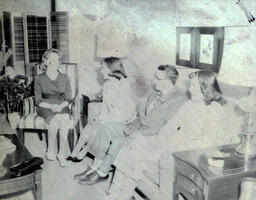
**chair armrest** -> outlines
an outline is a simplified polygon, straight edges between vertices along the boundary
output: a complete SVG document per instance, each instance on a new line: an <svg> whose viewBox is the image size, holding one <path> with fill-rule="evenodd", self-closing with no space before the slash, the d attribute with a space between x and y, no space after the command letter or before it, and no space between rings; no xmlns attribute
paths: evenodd
<svg viewBox="0 0 256 200"><path fill-rule="evenodd" d="M89 123L93 123L97 120L98 120L100 115L101 109L102 104L101 101L90 101L90 103L88 105L88 125Z"/></svg>
<svg viewBox="0 0 256 200"><path fill-rule="evenodd" d="M80 100L78 96L76 97L72 100L70 104L72 116L74 120L75 123L77 123L77 122L80 118Z"/></svg>
<svg viewBox="0 0 256 200"><path fill-rule="evenodd" d="M34 100L34 96L32 96L24 98L23 103L22 116L25 116L29 114L35 113L36 110Z"/></svg>

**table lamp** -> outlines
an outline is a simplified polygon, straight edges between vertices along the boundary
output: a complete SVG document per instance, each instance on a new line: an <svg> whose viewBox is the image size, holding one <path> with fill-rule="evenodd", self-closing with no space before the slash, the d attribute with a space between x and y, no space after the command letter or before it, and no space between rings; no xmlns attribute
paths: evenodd
<svg viewBox="0 0 256 200"><path fill-rule="evenodd" d="M256 34L256 28L251 26L247 26L245 27L225 27L225 32L224 47L222 61L218 76L218 80L219 84L224 96L229 96L235 98L237 103L242 109L248 113L248 115L241 130L241 141L237 148L236 147L236 152L240 155L248 157L252 157L256 156L256 49L255 51L256 40L254 35Z"/></svg>

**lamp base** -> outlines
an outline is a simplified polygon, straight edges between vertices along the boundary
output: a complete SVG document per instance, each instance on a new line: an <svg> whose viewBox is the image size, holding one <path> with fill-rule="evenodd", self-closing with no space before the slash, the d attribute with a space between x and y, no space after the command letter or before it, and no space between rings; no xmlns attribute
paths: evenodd
<svg viewBox="0 0 256 200"><path fill-rule="evenodd" d="M252 157L256 157L256 135L254 134L242 134L241 138L241 142L237 148L236 149L236 153L241 156L246 156L251 158Z"/></svg>

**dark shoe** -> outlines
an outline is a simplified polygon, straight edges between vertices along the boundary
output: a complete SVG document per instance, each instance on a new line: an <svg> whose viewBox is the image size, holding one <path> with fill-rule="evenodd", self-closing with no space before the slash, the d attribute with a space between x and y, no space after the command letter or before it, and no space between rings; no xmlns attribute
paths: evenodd
<svg viewBox="0 0 256 200"><path fill-rule="evenodd" d="M82 178L82 176L86 175L86 173L91 169L88 165L88 168L84 171L78 174L74 175L73 179L74 178L76 180L78 180Z"/></svg>
<svg viewBox="0 0 256 200"><path fill-rule="evenodd" d="M73 157L69 156L65 159L68 161L72 161L73 159Z"/></svg>
<svg viewBox="0 0 256 200"><path fill-rule="evenodd" d="M74 157L72 161L75 162L81 162L82 160L83 159L79 159L76 157Z"/></svg>
<svg viewBox="0 0 256 200"><path fill-rule="evenodd" d="M70 156L66 158L67 161L78 162L82 161L82 159L78 159L77 157L72 157Z"/></svg>

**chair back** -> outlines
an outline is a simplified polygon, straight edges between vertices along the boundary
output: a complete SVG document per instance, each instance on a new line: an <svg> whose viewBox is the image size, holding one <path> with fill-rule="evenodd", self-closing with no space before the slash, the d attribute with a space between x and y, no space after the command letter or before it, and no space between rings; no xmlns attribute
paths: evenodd
<svg viewBox="0 0 256 200"><path fill-rule="evenodd" d="M88 124L91 124L99 118L102 104L101 102L92 102L88 104Z"/></svg>
<svg viewBox="0 0 256 200"><path fill-rule="evenodd" d="M38 74L42 73L40 69L39 68L39 63L29 63L25 65L25 75L27 79L26 85L29 86L31 83L32 85L32 83L34 79Z"/></svg>
<svg viewBox="0 0 256 200"><path fill-rule="evenodd" d="M239 200L254 200L256 195L256 180L255 178L247 177L245 178L241 181L241 185L240 194Z"/></svg>
<svg viewBox="0 0 256 200"><path fill-rule="evenodd" d="M67 74L68 78L69 76L71 87L71 98L74 98L78 96L79 88L79 83L78 68L76 63L63 63L61 67L59 68L60 72Z"/></svg>

